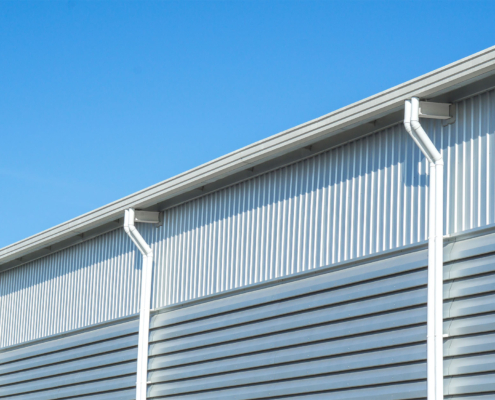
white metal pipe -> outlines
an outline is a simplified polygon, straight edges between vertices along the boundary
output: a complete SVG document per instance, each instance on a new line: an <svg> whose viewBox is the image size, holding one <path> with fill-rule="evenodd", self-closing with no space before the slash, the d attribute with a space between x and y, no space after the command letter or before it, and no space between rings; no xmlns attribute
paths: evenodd
<svg viewBox="0 0 495 400"><path fill-rule="evenodd" d="M436 231L435 226L436 191L435 188L436 182L435 163L429 163L430 167L429 206L429 240L428 245L427 300L427 382L428 400L435 400L436 386L436 344L435 340L436 316L435 297L436 281L435 264L436 260L435 255L436 250L435 245L435 235Z"/></svg>
<svg viewBox="0 0 495 400"><path fill-rule="evenodd" d="M427 376L428 398L429 400L433 399L436 392L435 388L436 376L435 360L436 356L435 347L435 287L435 280L436 276L434 267L435 261L435 249L434 240L436 231L435 226L435 212L436 204L435 197L436 191L431 189L435 187L435 165L429 155L425 150L425 147L411 127L411 117L412 107L410 99L405 101L404 127L429 161L430 173L429 212L429 232L428 255L428 267L427 277L428 281L427 292Z"/></svg>
<svg viewBox="0 0 495 400"><path fill-rule="evenodd" d="M419 98L413 97L411 100L411 113L410 120L411 126L416 134L418 139L421 144L420 147L425 156L431 161L436 163L437 161L442 160L442 156L430 139L422 127L419 121Z"/></svg>
<svg viewBox="0 0 495 400"><path fill-rule="evenodd" d="M436 229L435 246L436 247L435 254L435 341L436 363L435 367L436 371L436 400L443 400L443 334L443 184L444 164L442 158L435 163L436 179L436 193L435 198L436 203L435 214L436 221L435 225Z"/></svg>
<svg viewBox="0 0 495 400"><path fill-rule="evenodd" d="M435 161L431 158L424 145L414 130L412 129L411 122L412 107L411 100L407 100L405 101L404 124L405 128L416 144L420 149L425 156L431 163Z"/></svg>
<svg viewBox="0 0 495 400"><path fill-rule="evenodd" d="M443 164L443 159L441 154L436 148L422 127L419 121L419 100L416 96L405 102L404 126L430 163L429 212L428 278L427 303L427 392L428 400L443 400Z"/></svg>
<svg viewBox="0 0 495 400"><path fill-rule="evenodd" d="M136 400L145 400L147 397L147 375L148 357L150 312L153 257L152 249L147 243L136 228L134 223L135 219L135 210L131 208L125 211L124 228L125 231L138 248L142 255L143 259L142 272L139 329L138 349L137 370L136 393Z"/></svg>

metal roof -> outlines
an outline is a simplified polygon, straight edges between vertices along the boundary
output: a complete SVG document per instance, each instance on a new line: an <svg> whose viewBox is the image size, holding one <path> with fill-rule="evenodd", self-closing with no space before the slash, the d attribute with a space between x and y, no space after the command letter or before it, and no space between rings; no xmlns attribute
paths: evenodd
<svg viewBox="0 0 495 400"><path fill-rule="evenodd" d="M326 145L338 143L335 138L342 142L367 133L375 126L382 125L399 120L404 100L413 96L425 98L440 98L453 91L470 85L475 89L482 90L484 86L475 85L495 76L495 46L489 48L429 73L308 122L274 135L130 195L25 239L0 249L0 271L14 267L120 226L125 209L131 207L142 209L161 209L191 197L197 197L205 192L205 187L211 190L274 167L285 158L286 163L292 159L315 152L318 148L307 147L326 140ZM358 128L367 125L366 130ZM309 153L304 153L305 147Z"/></svg>

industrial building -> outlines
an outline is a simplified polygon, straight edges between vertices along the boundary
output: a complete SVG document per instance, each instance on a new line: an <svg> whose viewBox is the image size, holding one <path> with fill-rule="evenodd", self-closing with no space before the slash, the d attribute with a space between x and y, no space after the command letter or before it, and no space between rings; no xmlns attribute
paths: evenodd
<svg viewBox="0 0 495 400"><path fill-rule="evenodd" d="M234 152L21 241L0 249L0 399L35 400L76 398L82 400L187 399L371 399L486 400L495 398L495 46L415 79Z"/></svg>

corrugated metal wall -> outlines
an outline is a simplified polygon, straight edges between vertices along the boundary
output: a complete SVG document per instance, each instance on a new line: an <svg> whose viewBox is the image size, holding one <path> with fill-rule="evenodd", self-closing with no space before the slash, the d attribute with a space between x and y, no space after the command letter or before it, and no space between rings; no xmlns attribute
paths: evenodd
<svg viewBox="0 0 495 400"><path fill-rule="evenodd" d="M174 309L159 310L151 317L149 373L149 398L186 399L245 399L278 398L387 399L426 399L426 318L427 250L418 250L407 254L396 254L390 258L337 270L327 269L325 273L314 276L306 274L294 281ZM444 341L444 388L446 399L466 399L475 394L486 400L495 397L495 232L484 236L465 239L448 245L445 252L447 262L444 271L444 332L449 335Z"/></svg>
<svg viewBox="0 0 495 400"><path fill-rule="evenodd" d="M154 306L158 307L296 273L425 240L427 215L424 207L428 192L425 160L399 125L303 161L255 178L187 203L166 212L164 226L152 240L156 243L158 256L155 279Z"/></svg>
<svg viewBox="0 0 495 400"><path fill-rule="evenodd" d="M304 398L417 400L426 398L426 317L427 251L423 245L413 252L389 254L389 258L358 264L350 264L344 269L327 268L318 274L302 274L289 282L231 294L223 297L155 311L151 317L148 399L201 399ZM36 343L0 350L0 398L48 400L66 398L132 400L135 395L138 320L132 318L55 337ZM495 235L492 230L483 236L460 240L447 246L444 280L444 332L449 335L444 341L444 384L446 399L492 398L495 394Z"/></svg>
<svg viewBox="0 0 495 400"><path fill-rule="evenodd" d="M135 262L135 256L140 261L141 257L123 229L119 229L96 238L0 274L0 346L5 347L35 339L138 313L141 269L141 261Z"/></svg>
<svg viewBox="0 0 495 400"><path fill-rule="evenodd" d="M436 143L440 143L437 137L442 136L442 147L446 165L445 176L445 191L448 195L446 199L445 233L455 233L495 223L495 91L491 91L457 103L457 118L456 123L442 129L440 122L430 120L429 124L423 124L435 135Z"/></svg>
<svg viewBox="0 0 495 400"><path fill-rule="evenodd" d="M446 398L463 399L465 395L476 394L486 394L485 399L495 398L495 253L457 261L445 266L444 285L444 333L449 335L444 344L444 387ZM491 234L491 249L495 251L495 238Z"/></svg>
<svg viewBox="0 0 495 400"><path fill-rule="evenodd" d="M123 321L91 330L58 337L40 343L8 350L0 351L0 398L23 400L48 400L74 398L85 400L133 400L135 396L138 333L138 321L134 318L133 320Z"/></svg>
<svg viewBox="0 0 495 400"><path fill-rule="evenodd" d="M426 397L426 315L427 251L416 253L333 272L155 315L152 318L150 336L149 382L148 398L187 399L203 400L224 399L230 400L272 398L319 394L331 392L331 399L416 399Z"/></svg>
<svg viewBox="0 0 495 400"><path fill-rule="evenodd" d="M138 226L155 251L153 302L155 308L297 273L426 240L427 226L428 170L424 159L400 124L316 156L180 205L166 212L164 226L159 229L144 225ZM134 262L135 248L120 229L87 242L0 274L0 346L6 346L131 314L137 313L141 262ZM440 121L423 121L426 129L443 152L446 164L445 185L446 200L445 233L453 233L495 223L495 92L491 91L457 103L457 122L444 128Z"/></svg>
<svg viewBox="0 0 495 400"><path fill-rule="evenodd" d="M154 243L157 260L155 273L153 307L159 307L232 289L419 242L427 239L428 168L425 159L400 124L311 158L238 184L168 210L162 230L147 229L147 239ZM495 223L495 92L491 91L457 103L457 122L444 128L439 120L424 120L423 124L438 148L442 149L446 164L445 183L446 202L444 231L449 234Z"/></svg>

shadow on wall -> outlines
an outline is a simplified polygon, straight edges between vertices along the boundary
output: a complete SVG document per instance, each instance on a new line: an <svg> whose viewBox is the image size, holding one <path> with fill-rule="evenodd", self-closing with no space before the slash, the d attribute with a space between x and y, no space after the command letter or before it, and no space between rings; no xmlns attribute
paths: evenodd
<svg viewBox="0 0 495 400"><path fill-rule="evenodd" d="M428 167L426 160L400 124L393 126L326 152L191 201L166 211L164 225L160 228L139 224L138 228L155 251L153 307L159 307L335 263L426 240L427 234ZM139 300L141 256L123 230L118 229L91 240L0 274L0 345L5 346L137 313ZM458 103L456 123L443 128L439 120L421 121L437 147L442 149L445 162L445 233L452 233L495 223L495 111L494 92L490 91Z"/></svg>
<svg viewBox="0 0 495 400"><path fill-rule="evenodd" d="M314 240L324 240L337 253L344 240L350 240L351 229L353 235L359 234L357 224L376 233L376 243L369 243L370 248L354 249L348 249L346 257L369 254L377 250L392 247L383 242L383 236L390 236L385 230L395 230L395 235L400 236L394 245L406 244L423 239L426 231L425 220L419 216L424 214L428 188L428 170L426 160L400 125L388 129L294 164L260 176L167 210L162 235L155 238L153 232L149 233L147 239L153 241L168 240L200 230L198 234L201 240L238 241L253 233L273 235L275 230L286 232L285 240L293 239L295 233L303 237L301 230L316 229ZM415 224L408 224L406 231L401 230L402 221L396 218L404 212L410 216L416 216ZM177 245L190 248L194 245L188 242L189 238L183 238L183 243ZM302 245L297 238L292 244ZM329 226L331 231L329 237L326 232Z"/></svg>
<svg viewBox="0 0 495 400"><path fill-rule="evenodd" d="M423 202L425 196L415 189L428 190L428 163L400 123L394 126L297 163L245 181L230 187L175 207L166 212L166 218L172 228L165 233L165 239L197 228L265 208L275 208L277 204L293 201L308 196L336 196L337 210L347 212L346 200L371 204L373 197L377 206L394 203L385 201L384 195L403 197L401 190L412 196L418 194ZM457 122L444 128L438 120L422 120L423 125L436 146L443 151L447 169L475 173L485 171L488 164L486 158L493 154L493 139L495 116L495 108L490 100L493 95L491 91L457 104ZM479 181L484 184L482 173L473 179L468 175L466 189L473 187L476 192ZM484 167L482 171L475 170L478 165Z"/></svg>
<svg viewBox="0 0 495 400"><path fill-rule="evenodd" d="M180 205L166 211L164 226L159 229L143 227L147 241L154 243L156 263L155 271L154 308L315 268L340 262L427 240L428 165L426 160L400 123L337 148ZM495 189L493 178L495 168L493 153L495 147L493 91L457 103L457 122L444 128L439 120L423 120L423 124L436 146L443 151L446 166L445 181L445 231L451 233L474 228L495 222L493 209Z"/></svg>
<svg viewBox="0 0 495 400"><path fill-rule="evenodd" d="M102 322L137 313L140 287L141 263L141 255L135 250L134 245L122 229L118 229L95 238L5 272L0 275L0 346L3 347Z"/></svg>

